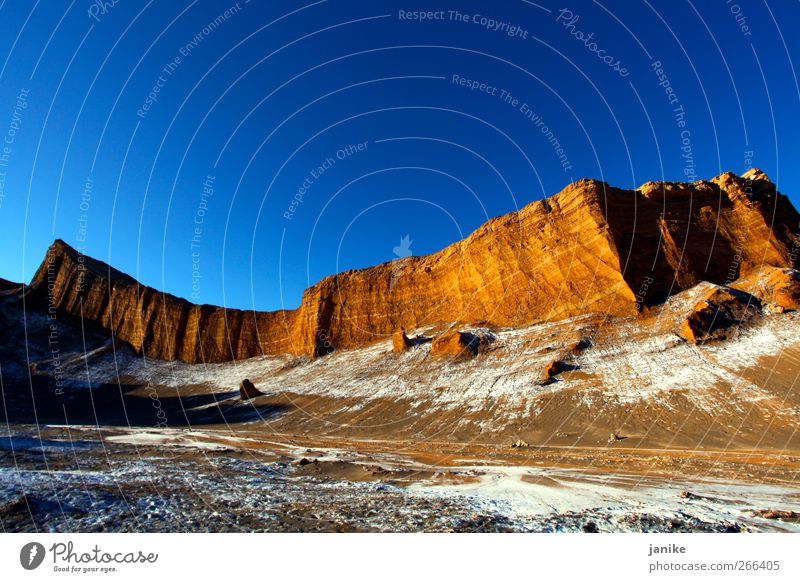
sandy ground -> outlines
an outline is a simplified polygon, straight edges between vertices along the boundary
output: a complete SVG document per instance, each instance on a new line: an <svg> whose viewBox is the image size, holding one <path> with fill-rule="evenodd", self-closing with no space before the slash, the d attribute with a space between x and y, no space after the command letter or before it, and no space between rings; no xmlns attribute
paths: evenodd
<svg viewBox="0 0 800 582"><path fill-rule="evenodd" d="M696 290L677 295L655 314L612 321L596 314L516 329L471 329L493 337L488 350L471 359L432 358L429 341L393 354L390 339L313 360L272 356L222 364L196 365L148 360L105 336L103 330L78 331L63 323L60 361L44 348L50 323L43 317L27 319L27 345L12 320L0 341L0 526L9 531L797 531L800 508L800 312L759 316L723 340L695 346L680 339L673 331L683 312L697 300ZM243 402L237 388L246 377L265 394ZM557 375L545 374L553 362L563 363ZM408 330L412 336L430 336L432 329ZM519 440L530 445L511 448Z"/></svg>
<svg viewBox="0 0 800 582"><path fill-rule="evenodd" d="M495 338L487 352L470 359L443 359L430 356L430 343L419 344L406 353L392 353L390 339L356 350L338 352L316 360L271 356L221 364L196 365L148 360L124 347L98 340L96 349L62 358L63 395L53 397L53 363L45 360L26 367L4 363L2 371L8 421L19 423L50 423L134 426L211 427L224 424L242 430L344 438L506 444L521 439L537 445L599 447L614 433L625 446L641 448L800 450L800 312L763 317L727 339L698 346L682 341L674 332L676 314L695 299L691 294L665 306L654 322L646 318L609 321L595 315L513 329L484 331ZM245 378L251 379L265 395L244 403L238 397L238 384ZM545 369L558 360L566 369L546 379ZM409 333L426 337L431 330L421 329Z"/></svg>
<svg viewBox="0 0 800 582"><path fill-rule="evenodd" d="M799 457L776 453L732 452L539 447L509 449L491 445L460 446L445 442L401 443L368 440L312 439L280 434L243 436L223 430L133 429L63 426L36 427L18 426L0 439L0 520L4 531L573 531L581 532L648 531L800 531L800 489L797 485Z"/></svg>

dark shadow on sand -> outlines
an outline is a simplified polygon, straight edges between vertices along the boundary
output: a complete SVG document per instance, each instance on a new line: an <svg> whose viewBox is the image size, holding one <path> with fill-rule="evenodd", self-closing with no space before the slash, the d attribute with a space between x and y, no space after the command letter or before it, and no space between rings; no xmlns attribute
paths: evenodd
<svg viewBox="0 0 800 582"><path fill-rule="evenodd" d="M65 390L63 394L56 394L47 378L33 376L32 386L21 384L14 386L5 385L3 396L4 406L0 407L0 421L24 424L68 424L145 427L185 427L258 421L260 419L274 419L291 409L286 403L273 401L273 397L266 395L246 401L240 400L238 390L213 393L163 396L147 386L124 384L108 384L89 389Z"/></svg>

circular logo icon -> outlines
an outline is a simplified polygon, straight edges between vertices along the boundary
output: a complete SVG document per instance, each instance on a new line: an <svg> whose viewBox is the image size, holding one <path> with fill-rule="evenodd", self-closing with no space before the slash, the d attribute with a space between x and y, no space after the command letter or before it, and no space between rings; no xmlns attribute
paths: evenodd
<svg viewBox="0 0 800 582"><path fill-rule="evenodd" d="M45 549L43 545L37 542L30 542L23 546L20 552L20 562L23 568L27 570L33 570L41 565L45 557Z"/></svg>

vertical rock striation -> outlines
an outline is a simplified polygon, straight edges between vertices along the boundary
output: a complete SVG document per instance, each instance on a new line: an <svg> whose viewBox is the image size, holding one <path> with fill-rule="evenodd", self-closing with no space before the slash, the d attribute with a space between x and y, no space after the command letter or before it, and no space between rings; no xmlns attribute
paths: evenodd
<svg viewBox="0 0 800 582"><path fill-rule="evenodd" d="M150 358L195 362L215 362L279 353L322 355L338 348L350 348L391 336L396 330L441 322L482 323L488 325L515 326L595 312L629 316L703 280L726 285L765 266L795 268L800 238L800 216L785 196L781 195L763 173L753 170L741 177L726 172L710 181L687 183L650 182L635 190L621 190L595 180L579 180L549 199L532 203L518 211L491 219L465 239L429 256L411 257L365 269L345 272L326 278L305 291L299 309L270 312L256 312L195 304L139 284L132 278L103 263L81 255L62 241L54 242L26 292L32 302L96 322Z"/></svg>

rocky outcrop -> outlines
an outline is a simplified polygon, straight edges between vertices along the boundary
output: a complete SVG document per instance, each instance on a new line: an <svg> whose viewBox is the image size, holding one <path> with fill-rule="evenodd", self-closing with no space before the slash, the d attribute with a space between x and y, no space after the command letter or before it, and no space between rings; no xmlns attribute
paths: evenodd
<svg viewBox="0 0 800 582"><path fill-rule="evenodd" d="M256 387L249 379L244 379L241 383L239 388L240 392L240 398L243 400L249 400L263 395L263 393L259 390Z"/></svg>
<svg viewBox="0 0 800 582"><path fill-rule="evenodd" d="M477 355L479 350L480 342L478 337L470 333L463 332L452 330L444 333L434 338L431 345L431 355L435 357L445 356L462 357L469 357Z"/></svg>
<svg viewBox="0 0 800 582"><path fill-rule="evenodd" d="M296 311L257 312L193 304L185 300L140 284L133 278L101 262L84 255L58 239L49 249L45 259L35 275L27 291L28 305L49 309L51 305L60 311L98 323L117 338L129 344L138 352L155 359L180 360L191 363L227 361L274 353L303 353L306 344L294 335Z"/></svg>
<svg viewBox="0 0 800 582"><path fill-rule="evenodd" d="M581 180L566 187L561 193L485 223L468 237L430 256L404 258L403 276L396 276L396 266L390 263L328 277L305 291L299 309L266 313L197 305L139 284L134 279L102 263L83 256L60 240L55 242L28 289L30 300L97 322L139 352L154 358L192 362L214 362L280 353L323 355L335 349L356 347L392 335L399 327L416 328L439 322L479 323L489 326L517 326L592 312L629 316L703 280L724 285L766 266L783 269L794 268L800 240L800 215L762 172L752 171L742 177L727 173L708 181L685 183L650 182L635 190L620 190L596 180Z"/></svg>
<svg viewBox="0 0 800 582"><path fill-rule="evenodd" d="M394 352L402 352L407 350L412 347L413 343L407 336L404 328L401 328L395 332L392 337L393 349Z"/></svg>
<svg viewBox="0 0 800 582"><path fill-rule="evenodd" d="M555 382L557 377L564 372L575 370L576 366L567 362L566 360L558 359L547 364L542 374L542 379L540 383L542 385L547 385Z"/></svg>
<svg viewBox="0 0 800 582"><path fill-rule="evenodd" d="M786 197L780 194L762 172L753 169L742 177L727 172L709 181L702 181L689 184L656 182L647 183L634 193L637 209L632 213L630 195L613 189L605 206L609 224L624 269L626 281L637 296L647 286L641 302L645 305L657 304L667 297L703 281L726 285L765 266L793 267L800 244L800 216Z"/></svg>
<svg viewBox="0 0 800 582"><path fill-rule="evenodd" d="M783 269L771 267L766 267L751 275L737 280L732 286L747 292L758 297L761 302L773 309L784 310L795 310L800 308L800 272L794 269Z"/></svg>
<svg viewBox="0 0 800 582"><path fill-rule="evenodd" d="M680 325L678 334L689 342L698 343L712 339L720 339L726 337L731 330L753 318L761 311L761 303L758 298L742 291L727 287L721 287L713 286L693 308Z"/></svg>

